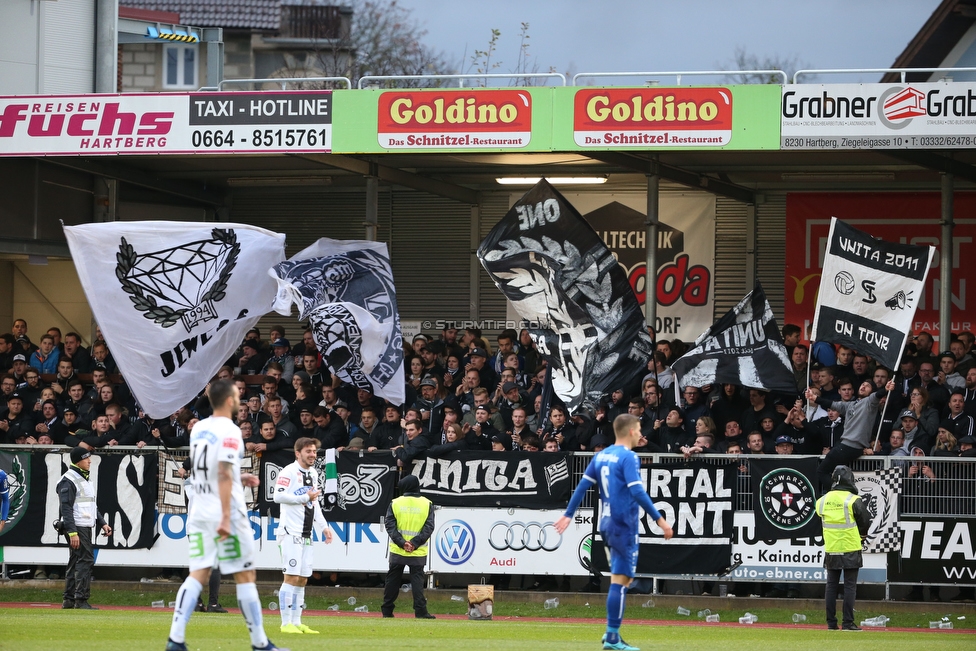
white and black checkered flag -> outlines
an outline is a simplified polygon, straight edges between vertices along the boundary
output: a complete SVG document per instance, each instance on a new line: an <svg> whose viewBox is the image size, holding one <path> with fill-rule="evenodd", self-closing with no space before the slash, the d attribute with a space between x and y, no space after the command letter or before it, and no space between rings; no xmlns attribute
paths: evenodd
<svg viewBox="0 0 976 651"><path fill-rule="evenodd" d="M854 472L856 486L860 496L871 515L871 524L866 538L863 543L863 551L867 553L884 553L900 550L901 542L900 530L898 524L898 496L901 492L902 470L899 466L870 472Z"/></svg>
<svg viewBox="0 0 976 651"><path fill-rule="evenodd" d="M697 338L694 347L672 365L676 378L675 387L699 386L726 383L780 393L795 394L797 389L789 357L770 306L761 285L757 284L756 288L747 295L708 330Z"/></svg>

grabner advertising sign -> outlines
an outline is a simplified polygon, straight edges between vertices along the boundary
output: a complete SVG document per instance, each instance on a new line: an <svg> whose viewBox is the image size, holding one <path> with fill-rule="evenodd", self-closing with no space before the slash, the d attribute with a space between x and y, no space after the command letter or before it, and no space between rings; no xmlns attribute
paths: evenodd
<svg viewBox="0 0 976 651"><path fill-rule="evenodd" d="M332 144L332 91L282 92L253 93L111 94L68 96L0 96L0 156L223 153L330 152Z"/></svg>
<svg viewBox="0 0 976 651"><path fill-rule="evenodd" d="M387 149L470 149L525 148L530 142L532 126L532 95L527 91L522 89L496 90L396 91L384 92L379 96L377 134L380 147Z"/></svg>
<svg viewBox="0 0 976 651"><path fill-rule="evenodd" d="M970 148L976 145L976 83L939 83L888 84L784 85L782 92L781 115L781 149L937 149Z"/></svg>
<svg viewBox="0 0 976 651"><path fill-rule="evenodd" d="M603 149L618 147L719 147L729 144L732 137L732 91L726 88L613 88L583 89L576 92L574 102L574 140L579 147L595 147Z"/></svg>

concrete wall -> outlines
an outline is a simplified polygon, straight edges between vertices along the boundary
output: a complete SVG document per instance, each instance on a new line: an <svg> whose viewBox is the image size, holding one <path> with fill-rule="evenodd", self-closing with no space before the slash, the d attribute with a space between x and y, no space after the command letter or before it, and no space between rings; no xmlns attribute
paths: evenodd
<svg viewBox="0 0 976 651"><path fill-rule="evenodd" d="M24 318L28 323L28 336L36 343L49 327L58 326L64 333L75 331L81 335L86 345L91 343L93 329L92 322L92 313L80 284L73 262L69 260L52 260L46 265L31 265L24 261L9 263L0 263L0 276L4 275L3 271L10 270L13 282L12 301L12 318L3 319L3 295L0 293L0 331L7 332L14 318Z"/></svg>

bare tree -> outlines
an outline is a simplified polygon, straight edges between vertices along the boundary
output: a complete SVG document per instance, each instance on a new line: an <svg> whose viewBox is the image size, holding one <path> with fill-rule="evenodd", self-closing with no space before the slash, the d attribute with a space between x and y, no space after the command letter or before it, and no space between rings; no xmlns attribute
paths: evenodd
<svg viewBox="0 0 976 651"><path fill-rule="evenodd" d="M397 0L351 0L353 12L349 26L327 45L320 47L315 53L311 67L322 71L325 76L348 76L355 85L362 76L449 74L453 71L442 53L425 44L423 40L427 33L412 17L412 11L399 5ZM439 85L432 82L426 83L419 81L408 85L417 86Z"/></svg>
<svg viewBox="0 0 976 651"><path fill-rule="evenodd" d="M733 58L733 70L781 70L787 74L787 78L791 79L795 71L810 65L800 61L798 55L793 54L787 57L773 56L760 57L747 51L744 46L737 46ZM731 77L737 84L772 84L781 83L781 79L778 75L770 74L744 73ZM719 65L720 70L731 70L724 65Z"/></svg>

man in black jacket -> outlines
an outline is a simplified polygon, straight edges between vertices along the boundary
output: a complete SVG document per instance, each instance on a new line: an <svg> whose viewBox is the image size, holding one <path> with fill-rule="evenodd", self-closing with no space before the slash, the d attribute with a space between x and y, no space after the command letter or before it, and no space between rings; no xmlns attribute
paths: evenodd
<svg viewBox="0 0 976 651"><path fill-rule="evenodd" d="M427 601L423 592L424 568L427 558L427 544L434 530L434 509L430 501L420 495L420 483L416 476L408 475L401 479L399 485L402 495L390 503L385 520L385 526L390 538L389 549L389 571L386 578L383 603L381 609L384 618L392 618L404 567L409 567L413 597L415 617L422 619L435 619L427 610ZM427 439L418 435L417 439Z"/></svg>
<svg viewBox="0 0 976 651"><path fill-rule="evenodd" d="M64 474L57 486L60 508L61 533L68 538L70 549L62 608L93 610L97 609L88 603L94 558L93 527L98 526L106 536L111 536L112 530L97 507L94 487L89 478L89 471L91 463L91 452L81 447L74 447L70 454L71 466Z"/></svg>
<svg viewBox="0 0 976 651"><path fill-rule="evenodd" d="M430 446L430 442L428 437L424 435L422 422L414 419L406 422L404 433L404 437L400 445L392 448L398 460L398 465L405 468L408 473L414 460L426 457L426 453Z"/></svg>

